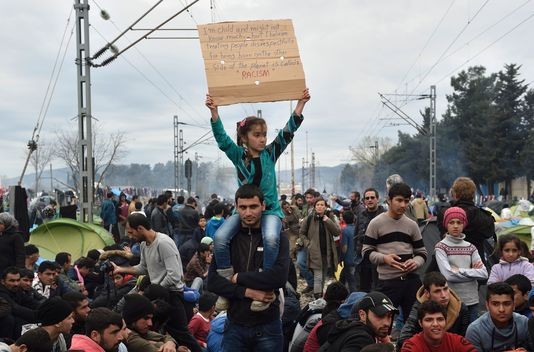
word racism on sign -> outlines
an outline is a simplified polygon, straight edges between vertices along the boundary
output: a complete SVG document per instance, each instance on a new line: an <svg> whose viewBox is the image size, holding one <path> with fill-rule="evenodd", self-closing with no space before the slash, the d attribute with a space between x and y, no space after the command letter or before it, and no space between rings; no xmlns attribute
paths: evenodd
<svg viewBox="0 0 534 352"><path fill-rule="evenodd" d="M227 22L197 26L204 60L209 92L217 105L228 105L238 103L275 101L299 99L306 86L305 79L293 26L291 20L263 20L259 21Z"/></svg>

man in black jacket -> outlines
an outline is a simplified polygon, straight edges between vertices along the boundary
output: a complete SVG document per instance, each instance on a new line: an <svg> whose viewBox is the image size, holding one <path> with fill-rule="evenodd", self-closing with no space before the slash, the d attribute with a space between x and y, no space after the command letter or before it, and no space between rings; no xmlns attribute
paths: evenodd
<svg viewBox="0 0 534 352"><path fill-rule="evenodd" d="M425 275L423 279L423 285L417 292L416 300L408 317L401 331L397 344L397 351L400 351L404 342L416 334L422 331L422 327L419 323L418 314L418 310L422 303L428 300L438 303L447 310L447 321L445 327L445 331L464 336L470 321L469 311L465 305L456 294L453 290L449 289L445 277L439 272L430 272Z"/></svg>
<svg viewBox="0 0 534 352"><path fill-rule="evenodd" d="M376 343L390 343L389 335L394 316L398 311L388 297L380 292L373 291L365 295L358 304L356 308L356 317L338 321L330 331L328 337L328 342L322 345L319 352L358 352L366 346Z"/></svg>
<svg viewBox="0 0 534 352"><path fill-rule="evenodd" d="M276 261L272 268L263 271L263 245L261 229L261 222L262 212L265 208L262 192L256 185L245 184L236 191L236 208L241 220L239 232L235 234L230 244L231 263L235 273L229 281L218 274L215 259L213 261L208 274L208 290L229 299L228 321L223 336L223 347L225 351L264 351L273 352L282 350L283 339L278 296L279 288L284 286L288 278L289 258L289 244L286 236L280 236L280 245ZM251 304L253 300L267 303L271 302L268 308L262 311L251 311Z"/></svg>

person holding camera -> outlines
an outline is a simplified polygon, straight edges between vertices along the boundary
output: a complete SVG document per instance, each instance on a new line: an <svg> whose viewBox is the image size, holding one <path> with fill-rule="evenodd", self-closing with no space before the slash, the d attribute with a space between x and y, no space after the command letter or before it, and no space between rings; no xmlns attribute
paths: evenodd
<svg viewBox="0 0 534 352"><path fill-rule="evenodd" d="M131 214L127 217L126 228L129 238L141 243L140 247L141 255L139 264L132 267L120 267L111 262L114 267L114 274L124 273L137 275L148 274L152 284L158 284L169 290L169 302L173 308L171 312L170 318L166 326L167 331L174 339L195 352L201 351L200 347L187 328L188 321L183 298L184 284L182 280L183 274L183 270L179 252L174 241L168 235L154 231L151 227L150 220L141 214Z"/></svg>
<svg viewBox="0 0 534 352"><path fill-rule="evenodd" d="M316 299L322 297L323 284L327 281L327 278L332 277L339 262L337 249L335 244L334 237L340 236L340 228L335 221L332 213L328 211L326 201L322 198L318 198L314 204L314 209L310 215L302 222L299 235L298 244L307 249L308 259L308 268L313 271L313 292Z"/></svg>

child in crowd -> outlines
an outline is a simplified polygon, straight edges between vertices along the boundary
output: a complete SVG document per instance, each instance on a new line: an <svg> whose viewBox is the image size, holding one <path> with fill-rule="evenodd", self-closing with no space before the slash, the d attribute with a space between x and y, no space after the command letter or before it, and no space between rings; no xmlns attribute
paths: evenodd
<svg viewBox="0 0 534 352"><path fill-rule="evenodd" d="M276 162L293 138L294 134L303 121L302 113L305 105L310 99L309 90L305 89L286 125L278 133L274 141L267 145L267 125L264 119L254 116L250 116L237 123L237 144L227 135L218 112L218 107L211 96L207 94L205 104L211 112L211 124L213 133L219 147L233 163L237 172L238 185L253 184L260 188L264 196L264 206L261 224L264 250L263 255L263 270L270 270L278 255L283 214L278 199L275 168ZM240 226L240 218L237 213L226 220L224 225L220 227L214 239L214 254L218 274L228 279L234 274L230 261L230 242ZM268 308L270 304L259 301L253 301L251 305L251 311L262 311ZM217 304L218 310L228 309L228 300L221 296Z"/></svg>
<svg viewBox="0 0 534 352"><path fill-rule="evenodd" d="M343 268L342 275L350 292L355 292L357 288L356 285L355 267L359 265L361 261L361 257L356 257L354 247L354 235L355 231L354 218L355 218L354 213L350 210L345 210L342 215L342 219L346 226L342 229L341 240L341 256L343 263Z"/></svg>
<svg viewBox="0 0 534 352"><path fill-rule="evenodd" d="M500 255L500 261L491 268L491 270L487 284L498 282L504 282L506 279L515 274L521 274L525 276L534 284L534 267L522 253L521 248L520 240L517 236L510 234L502 235L498 238L498 252Z"/></svg>
<svg viewBox="0 0 534 352"><path fill-rule="evenodd" d="M217 202L213 207L213 211L215 215L208 220L206 227L206 235L212 238L214 237L215 233L222 225L225 221L224 217L225 207L223 203L221 202Z"/></svg>
<svg viewBox="0 0 534 352"><path fill-rule="evenodd" d="M477 280L488 279L488 273L475 246L465 240L465 235L462 230L468 225L466 212L460 207L449 207L444 214L443 224L447 231L444 239L436 244L435 249L436 261L440 271L445 277L450 288L452 288L466 305L470 314L470 323L478 318L478 305L479 301Z"/></svg>
<svg viewBox="0 0 534 352"><path fill-rule="evenodd" d="M210 330L210 324L214 314L215 310L215 303L217 299L216 295L212 293L206 292L201 295L199 299L198 308L198 312L193 316L188 325L188 329L197 341L201 347L205 350L207 347L207 340L208 334Z"/></svg>

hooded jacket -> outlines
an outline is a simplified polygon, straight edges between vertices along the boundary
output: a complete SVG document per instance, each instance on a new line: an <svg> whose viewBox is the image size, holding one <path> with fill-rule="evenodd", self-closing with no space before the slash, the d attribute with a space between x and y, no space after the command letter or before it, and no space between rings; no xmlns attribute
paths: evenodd
<svg viewBox="0 0 534 352"><path fill-rule="evenodd" d="M464 336L469 325L470 316L467 308L453 290L449 289L450 296L447 308L447 318L445 330L459 335ZM405 341L418 333L422 331L422 329L418 322L417 315L417 311L423 302L428 301L424 294L424 288L421 286L417 292L415 301L411 311L401 331L397 344L397 351L399 351Z"/></svg>
<svg viewBox="0 0 534 352"><path fill-rule="evenodd" d="M508 278L513 275L517 274L521 274L527 277L531 282L534 287L534 265L528 261L528 259L524 257L520 257L512 263L507 262L502 259L496 264L492 266L490 274L487 283L488 285L492 283L499 282L504 282Z"/></svg>
<svg viewBox="0 0 534 352"><path fill-rule="evenodd" d="M89 352L106 352L103 348L90 338L84 335L79 335L77 334L72 337L72 343L70 349L73 350L79 350Z"/></svg>
<svg viewBox="0 0 534 352"><path fill-rule="evenodd" d="M328 342L322 345L319 351L322 352L358 352L365 346L376 343L376 337L372 329L358 319L347 319L338 321L330 331L328 338Z"/></svg>
<svg viewBox="0 0 534 352"><path fill-rule="evenodd" d="M465 337L476 347L478 352L502 351L522 347L531 352L528 334L528 318L517 313L513 313L512 322L506 329L500 329L495 326L488 311L468 326Z"/></svg>

